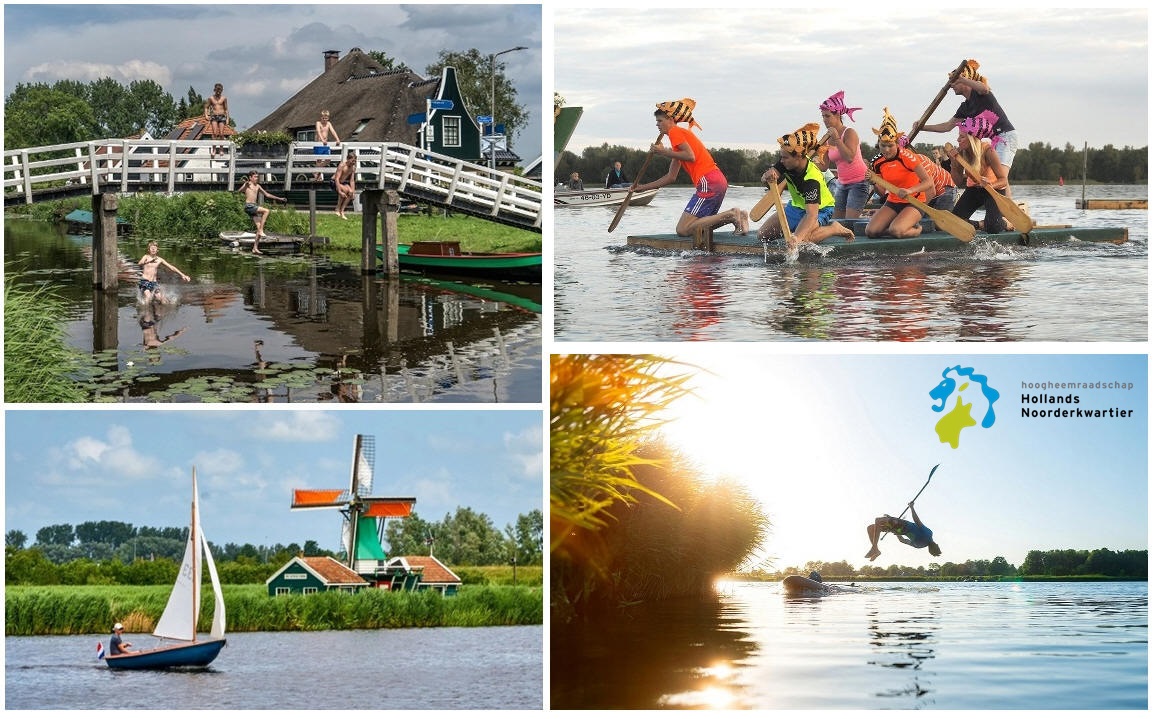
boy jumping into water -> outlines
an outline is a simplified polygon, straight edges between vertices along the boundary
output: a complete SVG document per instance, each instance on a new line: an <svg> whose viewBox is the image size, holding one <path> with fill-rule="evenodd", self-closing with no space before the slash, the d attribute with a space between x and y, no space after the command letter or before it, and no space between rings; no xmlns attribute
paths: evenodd
<svg viewBox="0 0 1153 719"><path fill-rule="evenodd" d="M930 554L935 557L941 555L941 549L933 540L933 531L923 524L915 511L913 501L908 504L913 518L913 522L887 515L876 518L874 524L867 526L868 535L872 545L870 551L864 556L872 562L881 554L877 545L882 532L887 532L894 534L900 542L916 548L928 548Z"/></svg>
<svg viewBox="0 0 1153 719"><path fill-rule="evenodd" d="M158 246L156 242L150 242L147 247L147 253L140 259L139 264L141 268L141 277L137 283L144 303L150 303L154 300L166 301L165 296L158 282L158 269L162 266L179 275L184 282L189 282L190 278L158 255Z"/></svg>
<svg viewBox="0 0 1153 719"><path fill-rule="evenodd" d="M265 236L264 231L265 221L270 212L268 209L259 205L259 198L261 193L271 199L283 202L288 202L285 198L275 196L262 187L258 181L258 171L252 170L238 191L245 192L245 212L253 219L256 229L256 236L252 250L252 254L262 254L259 249L259 241Z"/></svg>

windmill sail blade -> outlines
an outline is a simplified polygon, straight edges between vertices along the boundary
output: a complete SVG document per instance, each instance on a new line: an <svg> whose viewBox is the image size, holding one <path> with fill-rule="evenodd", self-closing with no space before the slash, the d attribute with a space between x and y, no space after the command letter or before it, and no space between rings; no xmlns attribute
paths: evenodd
<svg viewBox="0 0 1153 719"><path fill-rule="evenodd" d="M350 500L350 496L347 490L324 489L322 490L294 489L291 507L292 510L330 508L347 506Z"/></svg>
<svg viewBox="0 0 1153 719"><path fill-rule="evenodd" d="M386 518L406 517L411 515L416 498L362 498L363 507L361 515L365 517Z"/></svg>
<svg viewBox="0 0 1153 719"><path fill-rule="evenodd" d="M354 447L353 470L350 486L353 494L359 497L371 494L374 477L375 451L375 437L366 435L357 435Z"/></svg>

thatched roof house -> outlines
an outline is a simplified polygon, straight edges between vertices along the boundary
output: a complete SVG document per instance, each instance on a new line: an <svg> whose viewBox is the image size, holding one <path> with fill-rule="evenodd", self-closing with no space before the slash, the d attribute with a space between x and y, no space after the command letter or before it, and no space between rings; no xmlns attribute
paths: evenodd
<svg viewBox="0 0 1153 719"><path fill-rule="evenodd" d="M329 110L331 123L342 141L357 142L389 141L421 146L421 131L425 129L424 118L432 100L450 101L453 106L451 110L433 110L427 115L433 129L424 146L435 152L471 162L481 161L480 129L472 112L464 104L457 82L455 68L446 67L439 78L426 80L410 70L388 70L359 48L353 48L341 59L338 51L329 50L324 53L324 71L316 78L269 115L253 125L251 130L286 131L300 141L315 141L315 125L322 110Z"/></svg>

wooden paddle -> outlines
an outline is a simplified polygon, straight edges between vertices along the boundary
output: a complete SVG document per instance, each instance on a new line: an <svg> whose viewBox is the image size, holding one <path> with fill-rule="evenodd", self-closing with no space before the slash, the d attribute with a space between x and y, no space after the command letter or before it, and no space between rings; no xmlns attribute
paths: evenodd
<svg viewBox="0 0 1153 719"><path fill-rule="evenodd" d="M1034 228L1034 223L1018 204L990 186L985 186L985 190L995 201L1002 213L1012 224L1017 232L1026 234ZM981 178L974 167L969 164L959 153L950 158L959 162L968 174L980 182ZM943 146L947 154L954 150L952 143L947 143Z"/></svg>
<svg viewBox="0 0 1153 719"><path fill-rule="evenodd" d="M963 71L968 61L964 59L950 75L947 81L938 93L925 112L917 122L913 126L911 131L907 136L907 145L911 146L913 140L925 123L926 123L942 101L949 90Z"/></svg>
<svg viewBox="0 0 1153 719"><path fill-rule="evenodd" d="M752 221L760 221L768 211L774 204L774 193L770 191L765 194L753 207L750 211L749 216ZM831 129L818 142L817 146L806 155L810 158L815 154L819 147L827 143L831 136ZM776 195L779 197L780 191L780 184L778 184Z"/></svg>
<svg viewBox="0 0 1153 719"><path fill-rule="evenodd" d="M608 228L608 232L613 232L619 223L630 201L633 194L640 182L642 177L654 154L654 150L650 149L634 181L616 213ZM660 143L665 135L662 131L653 144Z"/></svg>
<svg viewBox="0 0 1153 719"><path fill-rule="evenodd" d="M776 208L778 220L783 233L787 248L793 248L794 242L792 232L788 224L778 186L774 183L770 183L769 194L772 195L773 201Z"/></svg>
<svg viewBox="0 0 1153 719"><path fill-rule="evenodd" d="M926 213L940 229L966 243L972 241L976 233L976 228L969 222L955 215L950 212L933 208L909 194L905 199L911 204ZM898 188L878 175L869 170L868 175L873 183L893 194L898 194Z"/></svg>

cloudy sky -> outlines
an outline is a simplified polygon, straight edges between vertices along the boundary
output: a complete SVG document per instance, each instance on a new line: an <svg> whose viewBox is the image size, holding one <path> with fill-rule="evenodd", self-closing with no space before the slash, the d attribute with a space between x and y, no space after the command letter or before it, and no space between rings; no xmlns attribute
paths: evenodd
<svg viewBox="0 0 1153 719"><path fill-rule="evenodd" d="M1143 3L1136 9L1060 8L984 8L950 4L930 7L907 3L892 7L864 3L850 9L819 4L803 8L728 9L709 13L660 8L555 8L555 90L572 106L584 106L584 114L567 149L579 153L582 147L604 143L644 148L656 137L652 113L657 102L690 97L697 101L696 118L707 146L755 149L776 148L775 138L820 119L818 104L840 89L850 107L862 107L851 124L870 142L887 105L903 131L922 115L962 59L975 58L1026 147L1030 143L1145 146L1148 141L1148 14ZM949 92L931 121L947 121L962 99ZM920 139L955 140L955 134L923 134Z"/></svg>
<svg viewBox="0 0 1153 719"><path fill-rule="evenodd" d="M498 57L518 92L518 101L531 110L529 126L517 137L513 148L527 163L542 153L542 38L541 15L539 5L433 5L337 4L249 5L212 3L160 5L6 5L4 9L4 80L6 97L19 82L92 81L107 76L125 84L135 80L153 79L178 99L192 87L207 98L216 82L222 83L238 128L243 129L265 117L323 71L323 51L339 50L343 57L352 47L382 51L422 74L442 50L465 52L474 47L484 55L519 46L529 48ZM487 108L475 108L473 114L488 114Z"/></svg>
<svg viewBox="0 0 1153 719"><path fill-rule="evenodd" d="M501 531L521 514L542 509L543 475L542 423L540 411L494 411L408 410L285 411L260 409L246 411L80 410L8 410L5 414L5 530L21 529L32 541L38 529L51 524L112 520L140 526L187 526L191 470L196 466L205 530L212 543L286 544L314 539L329 550L339 548L341 519L337 511L289 511L292 488L347 488L356 433L374 435L377 453L374 493L417 498L416 514L435 522L462 506L488 515Z"/></svg>
<svg viewBox="0 0 1153 719"><path fill-rule="evenodd" d="M698 396L681 401L667 432L707 471L744 480L770 515L773 527L761 557L776 557L776 567L801 566L807 560L844 561L860 567L869 546L865 527L882 514L899 515L922 487L934 465L941 465L915 506L944 552L939 562L1004 557L1016 567L1031 549L1146 549L1148 545L1148 363L1145 355L854 355L780 356L751 348L721 353L687 345L674 355L704 368L690 383ZM992 426L962 429L956 447L941 442L935 427L941 416L928 393L942 380L942 371L957 364L975 368L998 393ZM1132 382L1133 389L1049 390L1046 395L1080 395L1080 405L1022 404L1022 395L1043 393L1023 386L1024 382ZM1067 407L1132 409L1131 419L1022 418L1022 408ZM933 558L890 537L882 542L880 564L927 565ZM961 394L979 422L987 405L973 387ZM952 409L956 393L945 404Z"/></svg>

